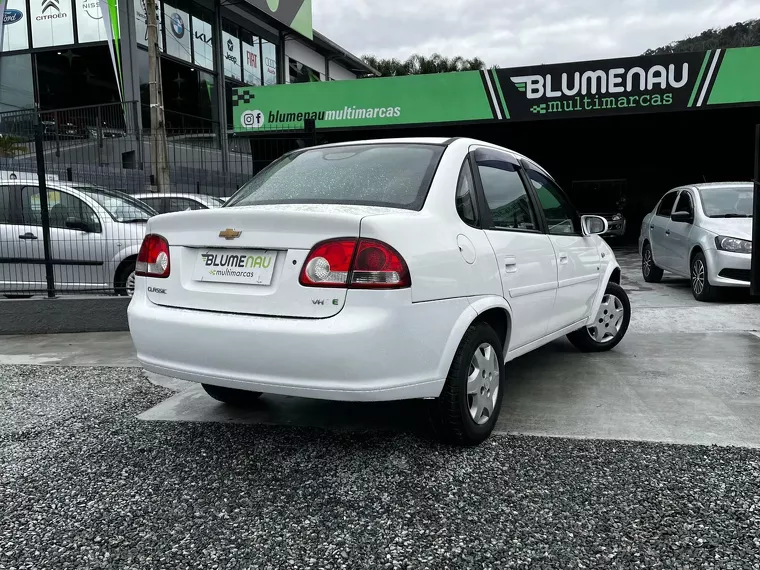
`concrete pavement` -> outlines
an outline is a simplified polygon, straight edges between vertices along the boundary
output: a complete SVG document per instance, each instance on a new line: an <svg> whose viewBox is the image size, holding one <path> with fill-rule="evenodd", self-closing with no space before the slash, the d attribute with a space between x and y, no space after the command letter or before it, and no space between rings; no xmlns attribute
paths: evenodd
<svg viewBox="0 0 760 570"><path fill-rule="evenodd" d="M601 439L619 439L760 447L760 304L750 304L745 293L732 294L724 303L700 304L693 299L686 280L667 277L662 284L646 284L641 278L636 253L630 251L618 255L623 271L623 285L629 292L634 312L627 337L613 352L597 355L580 354L566 340L558 341L508 364L504 406L496 431L502 433ZM424 430L426 418L423 401L356 405L265 395L257 406L243 411L230 408L208 398L199 386L152 376L152 381L174 390L176 394L138 416L149 421L298 425L341 429ZM3 337L0 341L0 364L39 364L93 366L137 366L128 335L121 333L86 335L57 335L50 337Z"/></svg>

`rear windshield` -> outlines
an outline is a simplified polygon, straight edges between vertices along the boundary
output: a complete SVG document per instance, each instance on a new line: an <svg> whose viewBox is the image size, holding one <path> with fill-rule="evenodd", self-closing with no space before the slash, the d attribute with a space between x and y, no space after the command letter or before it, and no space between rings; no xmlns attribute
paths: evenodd
<svg viewBox="0 0 760 570"><path fill-rule="evenodd" d="M268 167L243 186L224 207L265 204L314 203L383 206L414 210L421 210L444 147L438 145L389 143L315 148L287 155Z"/></svg>
<svg viewBox="0 0 760 570"><path fill-rule="evenodd" d="M700 188L700 195L704 211L707 216L713 218L747 218L752 217L753 209L753 188L750 184L740 186L725 186Z"/></svg>

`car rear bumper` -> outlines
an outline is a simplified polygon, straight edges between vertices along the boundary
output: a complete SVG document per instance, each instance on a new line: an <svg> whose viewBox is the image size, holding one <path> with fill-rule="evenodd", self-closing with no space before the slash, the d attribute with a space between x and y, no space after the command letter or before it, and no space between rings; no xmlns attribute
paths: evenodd
<svg viewBox="0 0 760 570"><path fill-rule="evenodd" d="M345 308L336 316L323 319L278 318L219 313L163 307L149 302L141 282L129 307L128 316L130 329L140 362L151 372L195 382L268 393L323 399L351 401L374 401L437 397L442 389L449 363L443 362L443 354L453 327L465 311L473 311L466 299L411 304L411 291L350 291Z"/></svg>
<svg viewBox="0 0 760 570"><path fill-rule="evenodd" d="M708 267L708 278L711 285L723 287L750 287L749 277L751 265L751 256L747 254L734 253L714 249L705 251Z"/></svg>

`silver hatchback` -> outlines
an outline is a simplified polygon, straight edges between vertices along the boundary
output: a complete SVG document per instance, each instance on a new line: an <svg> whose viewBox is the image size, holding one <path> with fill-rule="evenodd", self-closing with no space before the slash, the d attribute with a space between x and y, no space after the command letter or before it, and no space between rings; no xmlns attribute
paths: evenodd
<svg viewBox="0 0 760 570"><path fill-rule="evenodd" d="M653 211L643 219L638 247L642 257L642 274L647 282L656 283L662 279L664 270L690 279L693 296L700 301L710 301L716 298L721 287L749 287L752 245L753 183L727 183L726 182L685 186L667 192Z"/></svg>
<svg viewBox="0 0 760 570"><path fill-rule="evenodd" d="M69 292L106 291L121 295L131 295L134 288L134 274L136 258L145 233L146 221L157 213L148 206L124 193L81 183L68 183L50 180L46 182L50 230L51 255L56 290ZM0 295L17 297L46 292L47 288L39 187L36 178L24 180L0 180Z"/></svg>

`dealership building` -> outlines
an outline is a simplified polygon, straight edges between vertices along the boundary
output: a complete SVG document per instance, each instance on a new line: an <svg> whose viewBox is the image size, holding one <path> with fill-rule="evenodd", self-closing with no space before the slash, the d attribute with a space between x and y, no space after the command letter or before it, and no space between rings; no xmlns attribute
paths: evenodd
<svg viewBox="0 0 760 570"><path fill-rule="evenodd" d="M262 87L290 83L348 80L377 73L361 60L312 29L312 0L248 0L229 2L218 0L156 0L165 109L168 128L194 128L208 130L214 125L232 128L232 92L240 86ZM0 0L0 13L3 17L0 38L0 112L31 108L50 110L125 101L141 101L143 125L149 120L146 0L25 0Z"/></svg>
<svg viewBox="0 0 760 570"><path fill-rule="evenodd" d="M314 119L321 141L340 141L389 136L468 136L503 145L532 157L553 173L583 212L620 212L627 218L629 236L638 234L640 221L667 189L683 184L708 181L752 180L755 150L754 129L760 122L760 47L581 62L445 74L366 79L352 82L237 89L233 97L235 129L255 138L260 133L301 125L305 119Z"/></svg>

